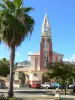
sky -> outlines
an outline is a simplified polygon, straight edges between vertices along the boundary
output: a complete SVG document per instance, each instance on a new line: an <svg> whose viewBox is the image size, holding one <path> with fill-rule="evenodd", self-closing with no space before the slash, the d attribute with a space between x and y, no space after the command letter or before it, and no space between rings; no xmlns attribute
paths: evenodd
<svg viewBox="0 0 75 100"><path fill-rule="evenodd" d="M23 5L24 7L28 7L30 6L34 8L34 11L33 11L29 14L34 18L35 22L34 30L31 37L29 39L29 37L16 49L15 60L16 62L20 62L25 60L29 60L28 55L30 53L34 53L39 51L40 49L41 32L41 28L45 13L45 9L47 9L47 13L51 28L52 37L53 51L55 51L59 53L64 54L64 60L75 61L75 0L23 0ZM4 58L4 57L8 59L10 58L10 49L3 43L1 44L0 45L0 58Z"/></svg>

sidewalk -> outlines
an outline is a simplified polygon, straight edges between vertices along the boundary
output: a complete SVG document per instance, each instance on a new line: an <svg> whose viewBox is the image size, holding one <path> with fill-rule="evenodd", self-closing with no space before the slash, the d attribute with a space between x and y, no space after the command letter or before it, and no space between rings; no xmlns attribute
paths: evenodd
<svg viewBox="0 0 75 100"><path fill-rule="evenodd" d="M60 95L60 98L69 98L74 100L75 99L75 95Z"/></svg>

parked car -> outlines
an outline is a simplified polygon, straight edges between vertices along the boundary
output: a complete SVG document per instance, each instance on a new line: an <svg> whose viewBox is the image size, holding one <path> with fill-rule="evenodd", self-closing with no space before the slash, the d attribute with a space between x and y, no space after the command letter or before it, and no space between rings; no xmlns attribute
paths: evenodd
<svg viewBox="0 0 75 100"><path fill-rule="evenodd" d="M49 88L54 89L60 86L58 83L54 82L46 82L43 84L41 84L41 88L47 88L48 89Z"/></svg>
<svg viewBox="0 0 75 100"><path fill-rule="evenodd" d="M5 89L6 87L5 83L0 83L0 89Z"/></svg>
<svg viewBox="0 0 75 100"><path fill-rule="evenodd" d="M51 88L55 88L53 89L58 88L61 86L56 82L52 82L51 84Z"/></svg>
<svg viewBox="0 0 75 100"><path fill-rule="evenodd" d="M0 89L2 89L2 84L0 82Z"/></svg>
<svg viewBox="0 0 75 100"><path fill-rule="evenodd" d="M32 88L40 88L40 84L38 83L34 83L29 86Z"/></svg>
<svg viewBox="0 0 75 100"><path fill-rule="evenodd" d="M73 88L75 85L75 84L71 84L70 83L69 88Z"/></svg>
<svg viewBox="0 0 75 100"><path fill-rule="evenodd" d="M51 87L50 83L46 82L43 84L41 84L41 88L47 88L47 89Z"/></svg>

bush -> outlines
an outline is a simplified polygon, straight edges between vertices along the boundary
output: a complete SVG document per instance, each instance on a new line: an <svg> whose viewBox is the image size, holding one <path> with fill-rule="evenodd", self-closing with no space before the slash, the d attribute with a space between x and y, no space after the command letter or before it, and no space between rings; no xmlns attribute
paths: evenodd
<svg viewBox="0 0 75 100"><path fill-rule="evenodd" d="M0 95L0 100L6 100L8 99L3 96L5 95Z"/></svg>
<svg viewBox="0 0 75 100"><path fill-rule="evenodd" d="M10 98L6 97L2 94L1 96L0 94L0 100L25 100L21 98L14 98L16 97Z"/></svg>

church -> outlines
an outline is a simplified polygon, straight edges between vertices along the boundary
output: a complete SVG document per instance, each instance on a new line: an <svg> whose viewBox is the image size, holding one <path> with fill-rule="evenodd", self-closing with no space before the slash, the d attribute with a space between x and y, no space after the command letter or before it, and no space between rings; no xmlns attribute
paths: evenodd
<svg viewBox="0 0 75 100"><path fill-rule="evenodd" d="M47 71L46 66L46 65L49 61L50 63L55 62L59 62L63 60L63 56L65 55L55 52L54 50L53 52L52 43L51 28L49 22L47 14L45 14L42 26L41 35L40 46L40 48L39 52L38 52L31 54L28 55L30 59L30 64L26 65L28 66L22 67L22 65L18 63L19 69L18 67L15 71L14 79L14 83L19 84L19 80L18 73L21 72L25 73L26 77L25 83L33 84L34 83L42 83L43 81L43 74Z"/></svg>

